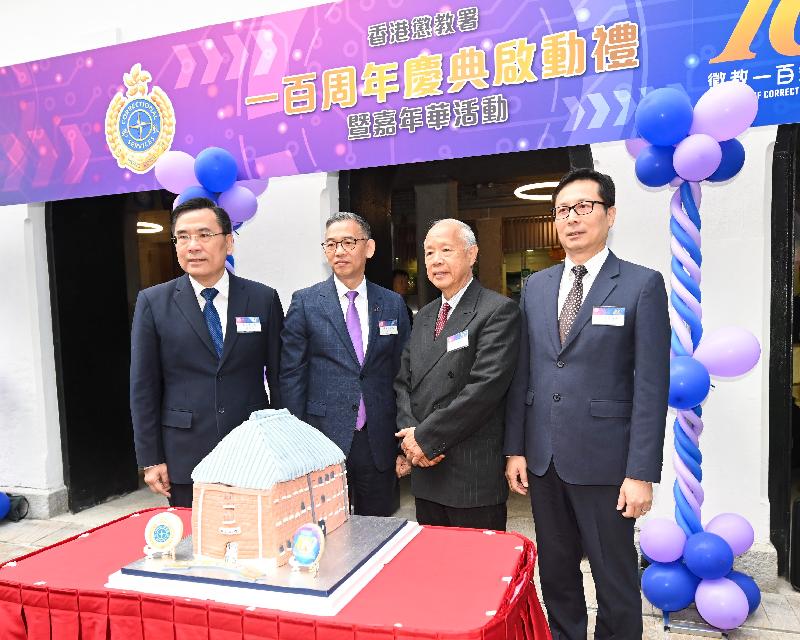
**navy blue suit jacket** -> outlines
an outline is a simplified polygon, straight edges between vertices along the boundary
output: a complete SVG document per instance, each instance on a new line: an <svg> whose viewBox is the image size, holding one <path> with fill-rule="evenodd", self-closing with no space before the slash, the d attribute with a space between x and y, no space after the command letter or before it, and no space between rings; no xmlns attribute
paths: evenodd
<svg viewBox="0 0 800 640"><path fill-rule="evenodd" d="M138 465L148 466L166 462L171 483L189 484L194 466L229 432L248 418L251 412L260 409L282 407L278 378L280 363L280 333L283 322L283 311L277 292L271 287L230 274L227 322L222 357L218 358L188 275L141 291L137 299L132 327L131 352L130 401ZM260 317L261 332L237 333L235 317ZM265 369L271 397L267 395L264 383Z"/></svg>
<svg viewBox="0 0 800 640"><path fill-rule="evenodd" d="M359 365L346 325L332 275L329 279L294 293L286 318L282 334L283 344L280 381L283 402L292 414L321 430L348 455L352 442L360 396L364 397L370 446L376 466L381 472L394 467L398 449L395 433L396 405L393 382L399 368L402 351L410 332L406 304L400 295L367 281L367 293L369 313L369 337L363 366ZM380 335L379 324L381 320L396 321L397 334Z"/></svg>
<svg viewBox="0 0 800 640"><path fill-rule="evenodd" d="M558 475L568 483L584 485L620 485L625 477L655 482L660 480L669 380L670 329L664 280L659 272L620 259L611 252L587 294L563 347L559 338L557 301L564 264L535 273L526 282L522 297L522 337L517 367L507 400L505 446L505 455L525 455L528 467L536 476L545 474L552 459ZM592 308L602 306L624 307L624 326L608 326L592 323Z"/></svg>

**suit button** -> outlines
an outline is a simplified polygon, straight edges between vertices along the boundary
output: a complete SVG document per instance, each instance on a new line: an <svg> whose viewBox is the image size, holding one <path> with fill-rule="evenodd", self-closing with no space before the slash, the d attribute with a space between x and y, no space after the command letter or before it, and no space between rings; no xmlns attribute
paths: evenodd
<svg viewBox="0 0 800 640"><path fill-rule="evenodd" d="M557 361L556 365L558 368L562 368L566 365L565 364L564 362L559 360L560 361Z"/></svg>
<svg viewBox="0 0 800 640"><path fill-rule="evenodd" d="M357 412L359 407L359 405L355 404L353 405L352 406L352 410Z"/></svg>
<svg viewBox="0 0 800 640"><path fill-rule="evenodd" d="M365 376L362 374L359 375L359 380L364 380Z"/></svg>
<svg viewBox="0 0 800 640"><path fill-rule="evenodd" d="M222 381L223 376L220 374L219 373L216 377L217 381Z"/></svg>
<svg viewBox="0 0 800 640"><path fill-rule="evenodd" d="M454 372L452 371L448 371L448 377L452 379L453 377L454 379Z"/></svg>
<svg viewBox="0 0 800 640"><path fill-rule="evenodd" d="M561 398L560 394L556 393L554 395L553 393L553 398L554 402L558 402L562 399Z"/></svg>
<svg viewBox="0 0 800 640"><path fill-rule="evenodd" d="M225 412L225 408L222 406L220 406L218 410L218 411L220 414L224 414Z"/></svg>

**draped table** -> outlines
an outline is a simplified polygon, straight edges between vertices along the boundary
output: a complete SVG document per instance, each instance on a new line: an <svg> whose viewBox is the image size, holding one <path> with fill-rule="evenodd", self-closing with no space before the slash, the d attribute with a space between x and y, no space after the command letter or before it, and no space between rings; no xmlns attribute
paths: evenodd
<svg viewBox="0 0 800 640"><path fill-rule="evenodd" d="M536 551L532 542L519 534L425 526L337 616L320 617L192 599L159 596L103 588L109 575L142 556L144 527L150 516L165 509L157 508L137 512L0 566L0 640L304 640L376 640L422 638L458 638L480 640L543 640L551 638L533 583ZM187 532L191 530L191 509L177 509Z"/></svg>

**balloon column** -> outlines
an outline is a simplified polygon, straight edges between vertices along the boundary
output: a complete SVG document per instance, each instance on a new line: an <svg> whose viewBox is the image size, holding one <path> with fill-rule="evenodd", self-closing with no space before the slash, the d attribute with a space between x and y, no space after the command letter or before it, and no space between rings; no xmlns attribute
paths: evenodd
<svg viewBox="0 0 800 640"><path fill-rule="evenodd" d="M744 147L735 137L751 126L758 109L757 95L748 85L738 82L726 82L710 88L693 107L686 93L669 87L649 92L636 109L635 120L639 138L625 142L629 152L635 159L636 177L648 187L677 186L671 201L671 275L670 314L672 326L669 404L678 413L674 423L675 521L654 518L644 524L639 535L642 553L652 563L642 575L642 589L647 599L667 615L694 603L702 617L713 626L726 630L738 627L760 603L760 593L753 578L732 570L734 557L748 551L754 540L753 528L742 516L729 513L716 516L704 526L700 522L704 497L699 439L703 429L701 404L709 393L711 378L740 376L753 368L760 358L760 344L750 332L734 326L703 334L701 298L701 181L722 182L735 176L744 165Z"/></svg>
<svg viewBox="0 0 800 640"><path fill-rule="evenodd" d="M200 152L196 158L182 151L171 151L162 155L154 166L156 178L163 188L179 195L173 203L173 208L192 198L203 197L212 200L228 212L235 232L257 213L257 196L264 192L267 186L267 179L237 180L237 166L235 158L226 150L216 147L209 147ZM228 257L226 266L232 271L234 263L232 255Z"/></svg>

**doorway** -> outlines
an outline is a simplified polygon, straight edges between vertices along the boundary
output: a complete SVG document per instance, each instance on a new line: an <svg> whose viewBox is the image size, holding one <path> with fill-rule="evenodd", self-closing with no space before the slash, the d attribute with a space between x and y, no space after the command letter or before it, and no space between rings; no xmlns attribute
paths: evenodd
<svg viewBox="0 0 800 640"><path fill-rule="evenodd" d="M46 221L51 302L64 476L70 511L76 512L115 496L138 489L140 480L135 458L129 402L130 329L136 297L139 289L177 277L181 272L171 248L169 218L173 195L166 192L142 192L53 202L46 206Z"/></svg>

